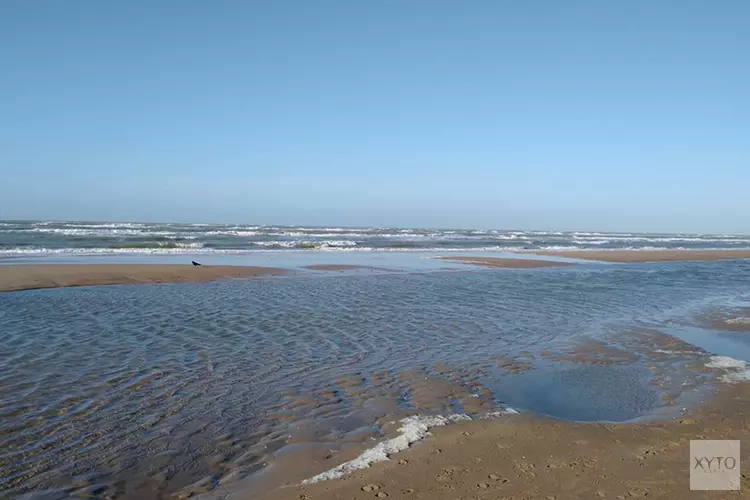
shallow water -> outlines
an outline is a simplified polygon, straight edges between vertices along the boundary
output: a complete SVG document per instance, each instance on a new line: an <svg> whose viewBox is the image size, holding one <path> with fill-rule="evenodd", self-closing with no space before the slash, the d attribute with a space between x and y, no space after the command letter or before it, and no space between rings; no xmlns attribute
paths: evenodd
<svg viewBox="0 0 750 500"><path fill-rule="evenodd" d="M661 387L655 385L652 367L642 356L614 365L562 361L550 355L568 350L584 339L600 339L627 347L630 330L675 328L674 320L747 292L750 262L719 262L581 266L561 269L436 271L374 275L326 273L216 283L91 287L0 294L0 399L0 463L4 497L37 490L46 498L62 498L75 492L122 498L161 498L175 492L208 491L224 480L248 477L292 448L319 443L331 448L380 436L382 419L393 414L470 412L502 404L574 420L624 421L645 416L659 408ZM528 366L514 374L499 359L523 360ZM423 381L433 379L453 384L448 388Z"/></svg>

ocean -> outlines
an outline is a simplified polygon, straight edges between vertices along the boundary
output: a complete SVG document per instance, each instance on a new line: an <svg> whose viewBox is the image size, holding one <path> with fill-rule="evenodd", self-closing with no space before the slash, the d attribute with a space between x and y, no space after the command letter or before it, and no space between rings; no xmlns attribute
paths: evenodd
<svg viewBox="0 0 750 500"><path fill-rule="evenodd" d="M644 249L657 248L744 248L750 246L750 236L722 234L665 234L533 231L488 229L435 229L368 227L324 227L167 223L109 222L6 221L0 221L0 256L41 256L59 254L207 254L231 254L268 251L327 251L350 252L403 251L501 251L525 249L597 249L620 248Z"/></svg>

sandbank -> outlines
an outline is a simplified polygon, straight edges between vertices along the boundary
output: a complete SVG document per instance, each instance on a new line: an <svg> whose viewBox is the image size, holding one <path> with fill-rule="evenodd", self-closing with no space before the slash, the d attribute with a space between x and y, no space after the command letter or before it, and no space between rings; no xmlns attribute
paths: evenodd
<svg viewBox="0 0 750 500"><path fill-rule="evenodd" d="M24 264L20 265L0 265L0 291L16 291L34 289L99 285L155 283L206 282L234 278L245 278L283 274L288 271L279 268L234 266L205 266L196 267L189 265L133 264Z"/></svg>
<svg viewBox="0 0 750 500"><path fill-rule="evenodd" d="M533 254L549 256L613 262L654 262L677 261L698 261L744 259L750 258L750 249L699 250L678 250L588 250L532 251Z"/></svg>

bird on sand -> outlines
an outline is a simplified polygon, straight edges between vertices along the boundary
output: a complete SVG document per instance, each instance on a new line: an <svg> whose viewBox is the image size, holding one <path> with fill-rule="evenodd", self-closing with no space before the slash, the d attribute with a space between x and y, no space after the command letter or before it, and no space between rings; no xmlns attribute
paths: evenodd
<svg viewBox="0 0 750 500"><path fill-rule="evenodd" d="M193 266L194 266L196 267L201 266L201 264L195 261L191 261Z"/></svg>

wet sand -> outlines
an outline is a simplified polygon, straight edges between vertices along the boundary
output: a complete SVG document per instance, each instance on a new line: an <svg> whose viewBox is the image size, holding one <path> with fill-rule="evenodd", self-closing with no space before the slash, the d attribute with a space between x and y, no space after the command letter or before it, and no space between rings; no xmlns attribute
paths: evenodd
<svg viewBox="0 0 750 500"><path fill-rule="evenodd" d="M750 433L744 418L750 408L750 392L745 384L722 386L722 392L707 405L678 420L645 424L585 424L566 422L525 413L489 421L465 422L433 430L434 436L380 464L342 479L312 485L283 487L261 497L234 495L227 498L298 499L368 499L372 498L435 499L484 499L647 498L741 498L735 493L689 492L688 452L690 439L748 439ZM3 288L12 281L14 267L24 288L102 284L198 281L280 274L285 270L269 268L165 266L159 265L78 265L52 266L32 265L28 266L0 266L0 290L23 288ZM607 347L586 344L575 354L580 362L600 363L599 358L617 361L616 353ZM431 409L435 405L432 394L437 392L442 402L453 388L431 386L428 391L414 390L417 406ZM544 267L568 263L516 259L482 259L491 261L531 262L545 266L508 265L498 267ZM497 360L510 374L528 369L517 360ZM355 395L356 380L339 382L346 397ZM359 450L352 448L351 455L339 454L323 470L355 456ZM419 373L413 377L415 388L426 378ZM478 258L464 257L451 259L472 263ZM101 281L106 276L127 281ZM743 489L750 487L750 481L744 476ZM331 392L330 399L342 397ZM743 450L746 464L748 457L747 450ZM283 471L288 478L294 473Z"/></svg>
<svg viewBox="0 0 750 500"><path fill-rule="evenodd" d="M100 285L153 283L206 282L235 278L248 278L252 277L285 274L286 270L278 268L262 267L224 266L205 266L195 267L191 265L131 264L81 264L59 265L52 264L28 265L0 265L0 291L14 291L49 288Z"/></svg>
<svg viewBox="0 0 750 500"><path fill-rule="evenodd" d="M750 332L750 307L735 307L737 308L720 309L711 311L700 315L696 318L699 325L715 330L731 332Z"/></svg>
<svg viewBox="0 0 750 500"><path fill-rule="evenodd" d="M266 500L388 499L520 499L640 498L745 498L750 487L750 475L743 473L742 488L746 492L689 491L689 451L691 439L731 439L748 440L750 429L746 424L746 416L750 410L750 383L733 385L722 385L718 395L690 416L662 422L635 424L572 423L528 414L507 415L496 420L463 422L433 430L434 435L383 462L340 479L300 486L286 486L259 498ZM743 446L741 462L750 459L750 450Z"/></svg>
<svg viewBox="0 0 750 500"><path fill-rule="evenodd" d="M486 257L461 256L457 257L452 256L450 257L439 257L443 260L463 262L464 263L484 266L489 267L512 268L533 268L556 267L561 267L575 265L571 263L554 261L543 260L525 259Z"/></svg>
<svg viewBox="0 0 750 500"><path fill-rule="evenodd" d="M610 250L605 251L575 250L553 251L533 251L532 253L540 255L612 262L650 262L683 261L727 260L736 259L750 259L750 249L737 249L735 250Z"/></svg>

